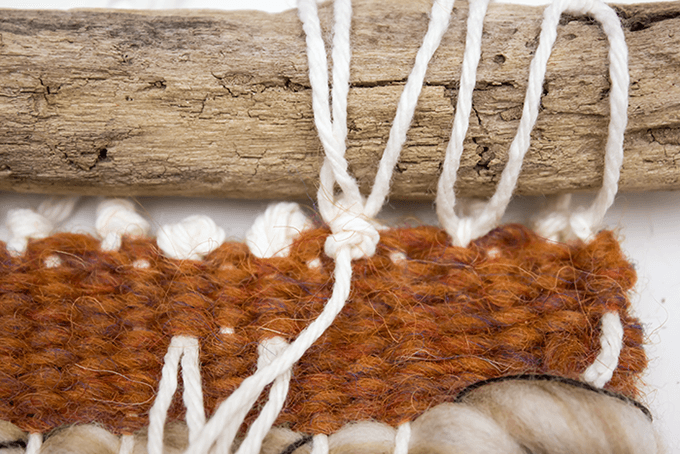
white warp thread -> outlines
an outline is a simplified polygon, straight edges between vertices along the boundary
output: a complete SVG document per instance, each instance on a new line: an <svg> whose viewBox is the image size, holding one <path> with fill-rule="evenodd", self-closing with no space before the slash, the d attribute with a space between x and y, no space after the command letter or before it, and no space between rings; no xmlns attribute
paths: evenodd
<svg viewBox="0 0 680 454"><path fill-rule="evenodd" d="M364 214L371 218L377 215L389 193L392 174L400 154L417 105L418 99L422 90L423 83L430 60L439 46L444 33L448 30L454 0L435 0L432 7L428 29L422 44L417 53L415 62L400 98L387 143L377 171L372 191L366 202Z"/></svg>
<svg viewBox="0 0 680 454"><path fill-rule="evenodd" d="M97 210L97 215L95 223L95 230L102 240L101 245L101 249L105 251L115 251L119 249L121 245L122 237L125 235L140 237L147 236L151 228L149 223L136 212L134 204L128 200L115 198L105 200L98 205Z"/></svg>
<svg viewBox="0 0 680 454"><path fill-rule="evenodd" d="M240 425L264 387L289 370L293 365L331 324L347 300L351 284L351 259L373 255L380 236L371 218L380 210L389 189L389 181L415 107L427 64L447 28L453 0L437 0L433 8L433 14L423 48L418 54L416 63L397 111L395 126L388 152L383 155L377 184L369 197L371 204L367 210L355 179L348 174L345 153L347 131L346 116L350 55L349 34L352 10L350 0L336 0L334 7L333 78L333 122L328 97L328 74L325 45L322 39L316 0L299 0L298 11L306 37L315 124L326 155L320 174L320 186L318 194L319 211L333 232L326 241L325 253L335 259L336 265L334 274L335 282L331 298L321 315L307 327L287 349L271 363L243 381L239 388L220 405L196 442L190 444L187 453L206 454L217 441L217 450L228 452ZM334 188L336 181L344 193L336 199ZM441 9L448 9L442 17Z"/></svg>
<svg viewBox="0 0 680 454"><path fill-rule="evenodd" d="M284 202L271 204L264 213L258 216L245 236L245 241L252 254L259 258L282 257L288 256L292 244L301 232L311 227L312 223L297 203Z"/></svg>
<svg viewBox="0 0 680 454"><path fill-rule="evenodd" d="M183 400L186 410L186 414L185 418L189 431L189 442L194 441L202 429L206 421L202 388L202 381L200 371L199 346L197 338L187 337L182 340L183 348L183 352L181 360L183 386L184 384Z"/></svg>
<svg viewBox="0 0 680 454"><path fill-rule="evenodd" d="M157 234L157 245L168 257L183 260L200 260L221 245L226 240L226 234L222 228L216 225L214 221L209 217L204 215L194 215L188 217L176 224L165 225L161 227Z"/></svg>
<svg viewBox="0 0 680 454"><path fill-rule="evenodd" d="M571 203L572 195L568 193L548 197L545 208L541 210L536 217L532 219L531 226L536 233L541 236L552 241L565 241L573 239L564 235L568 229L571 213Z"/></svg>
<svg viewBox="0 0 680 454"><path fill-rule="evenodd" d="M120 445L119 449L118 454L133 454L135 445L135 439L133 435L122 435L120 438Z"/></svg>
<svg viewBox="0 0 680 454"><path fill-rule="evenodd" d="M312 447L311 454L329 454L329 444L328 437L324 434L318 434L313 437L313 442Z"/></svg>
<svg viewBox="0 0 680 454"><path fill-rule="evenodd" d="M43 442L43 438L42 434L36 433L29 433L28 438L27 445L25 450L25 454L37 454L40 452Z"/></svg>
<svg viewBox="0 0 680 454"><path fill-rule="evenodd" d="M589 15L599 22L609 41L609 64L611 85L610 90L610 120L608 130L608 137L605 149L603 183L589 209L565 209L566 217L559 224L552 221L538 222L542 230L540 233L547 237L554 238L568 239L575 237L585 240L593 234L594 230L602 224L605 214L613 202L618 189L618 182L623 161L623 144L627 121L629 76L628 65L628 51L621 23L615 11L601 0L574 0L570 2L563 0L551 10L551 20L555 22L559 21L558 10Z"/></svg>
<svg viewBox="0 0 680 454"><path fill-rule="evenodd" d="M586 370L582 376L583 380L592 385L598 388L604 387L611 379L618 365L620 355L623 345L624 330L618 313L614 312L606 312L601 319L601 335L600 339L601 349L595 360Z"/></svg>
<svg viewBox="0 0 680 454"><path fill-rule="evenodd" d="M411 426L409 422L401 424L398 428L395 438L395 445L394 449L393 454L407 454L408 452L409 443L411 436Z"/></svg>
<svg viewBox="0 0 680 454"><path fill-rule="evenodd" d="M463 84L462 79L458 107L437 196L437 211L441 222L456 244L465 246L473 239L485 234L497 225L506 209L517 181L524 156L530 144L530 134L536 121L548 59L555 41L560 17L563 11L591 15L600 22L610 41L610 75L612 82L610 93L611 117L605 159L605 170L603 186L591 207L586 211L574 214L571 218L569 224L575 235L583 239L590 235L593 227L601 222L617 191L619 172L623 157L623 135L627 122L628 86L627 49L620 23L614 11L600 0L557 0L545 9L538 48L532 61L523 111L518 130L508 152L509 158L496 190L483 211L477 217L460 219L456 214L452 202L456 199L453 191L462 145L467 126L461 126L461 122L469 122L471 95L466 84L466 92L462 94ZM476 67L481 49L468 55L466 42L466 51L463 63L463 75L473 72L471 68ZM482 19L473 19L471 11L468 23L468 36L473 32L480 33ZM473 1L470 10L478 3Z"/></svg>
<svg viewBox="0 0 680 454"><path fill-rule="evenodd" d="M476 73L481 54L481 43L484 17L490 0L470 1L467 25L466 41L456 108L451 136L447 147L441 176L439 180L436 201L437 213L441 224L458 245L467 245L471 238L473 229L469 218L460 219L454 211L456 199L454 188L459 164L463 149L463 142L467 133L472 106L472 96L476 81Z"/></svg>
<svg viewBox="0 0 680 454"><path fill-rule="evenodd" d="M195 440L205 421L202 393L201 379L198 362L198 342L196 338L185 336L173 336L165 356L159 388L153 405L149 413L149 421L147 450L149 454L163 454L163 438L166 416L176 390L178 382L177 378L180 359L182 357L183 379L185 391L184 396L184 401L187 408L187 424L189 428L189 438Z"/></svg>
<svg viewBox="0 0 680 454"><path fill-rule="evenodd" d="M259 454L264 439L271 428L282 409L287 396L292 373L290 369L275 378L269 393L269 399L260 413L249 429L246 437L238 449L237 454ZM286 349L289 344L282 337L277 336L263 340L258 346L258 369L266 366L271 363L273 359Z"/></svg>
<svg viewBox="0 0 680 454"><path fill-rule="evenodd" d="M207 454L217 439L220 438L220 449L231 445L239 427L246 415L265 387L283 373L291 368L332 323L337 315L342 309L349 295L352 271L350 249L343 248L338 251L334 273L335 282L332 294L321 314L300 333L287 349L273 359L271 363L245 379L239 387L223 402L219 405L212 418L208 421L197 440L184 452L188 454Z"/></svg>

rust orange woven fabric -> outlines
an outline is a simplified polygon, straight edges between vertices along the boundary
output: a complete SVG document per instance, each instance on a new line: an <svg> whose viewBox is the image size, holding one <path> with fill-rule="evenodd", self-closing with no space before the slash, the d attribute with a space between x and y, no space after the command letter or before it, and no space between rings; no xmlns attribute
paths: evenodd
<svg viewBox="0 0 680 454"><path fill-rule="evenodd" d="M620 313L626 334L619 366L607 388L634 398L637 380L645 364L640 323L629 315L627 293L635 282L635 271L623 256L612 232L602 232L591 243L566 245L547 242L519 225L502 226L464 248L452 247L444 231L428 226L381 231L381 241L374 257L355 261L351 297L333 325L295 366L290 395L278 420L301 432L330 433L350 421L373 419L395 426L444 401L450 401L461 388L480 380L522 373L552 374L577 379L599 352L599 320L607 310ZM277 334L291 340L321 312L331 292L333 261L322 253L327 230L317 229L303 233L287 258L256 259L243 244L226 243L201 262L166 259L151 240L125 240L119 252L101 252L98 241L86 235L61 234L31 243L24 257L12 257L0 246L0 419L8 420L29 431L46 431L65 424L97 422L115 433L130 433L146 425L160 377L163 359L173 334L198 337L206 406L209 413L255 370L258 341ZM56 268L45 268L45 258L56 254L63 263ZM170 419L183 416L178 397L170 412ZM390 254L401 251L407 259L393 263ZM151 265L143 270L132 265L142 258ZM306 264L319 257L323 267L311 268ZM234 334L219 333L224 327L233 328Z"/></svg>

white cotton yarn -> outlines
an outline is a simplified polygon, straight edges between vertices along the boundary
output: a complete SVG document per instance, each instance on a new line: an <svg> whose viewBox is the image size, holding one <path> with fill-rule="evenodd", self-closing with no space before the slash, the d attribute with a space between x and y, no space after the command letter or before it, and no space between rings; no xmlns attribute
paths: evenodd
<svg viewBox="0 0 680 454"><path fill-rule="evenodd" d="M80 197L64 196L55 196L47 199L40 204L37 210L27 209L13 209L8 211L5 222L11 236L7 244L7 249L18 256L24 253L28 244L28 239L40 239L45 238L51 234L56 226L67 218L73 211Z"/></svg>
<svg viewBox="0 0 680 454"><path fill-rule="evenodd" d="M373 256L380 238L378 231L379 225L362 213L363 206L361 202L352 202L343 197L335 201L333 217L327 220L333 234L326 239L324 252L331 258L336 258L340 249L349 247L351 259L356 259Z"/></svg>
<svg viewBox="0 0 680 454"><path fill-rule="evenodd" d="M258 216L245 236L245 241L252 254L259 258L284 257L288 255L292 244L302 231L309 229L313 224L302 210L299 204L291 202L283 202L270 205L263 214Z"/></svg>
<svg viewBox="0 0 680 454"><path fill-rule="evenodd" d="M614 10L603 2L598 0L556 0L544 13L544 23L549 22L552 27L556 26L563 11L590 15L600 23L609 41L609 64L611 85L609 94L610 102L610 120L608 130L608 137L605 150L603 184L589 208L570 209L568 199L561 199L563 208L558 216L559 222L552 219L536 221L541 233L550 238L561 238L567 239L575 237L584 240L590 237L601 224L618 191L618 182L623 161L623 149L624 135L627 123L629 75L628 66L628 51L620 21ZM555 33L551 37L553 41Z"/></svg>
<svg viewBox="0 0 680 454"><path fill-rule="evenodd" d="M148 454L164 454L164 430L167 413L178 385L178 369L181 358L184 390L183 400L187 409L186 419L189 430L189 440L195 442L205 423L204 406L198 356L199 348L197 339L189 336L173 336L164 359L162 374L154 404L149 412L148 442L147 446Z"/></svg>
<svg viewBox="0 0 680 454"><path fill-rule="evenodd" d="M7 243L7 249L21 255L25 252L29 239L39 239L47 237L52 232L53 224L50 220L30 209L14 209L7 212L6 225L12 236Z"/></svg>
<svg viewBox="0 0 680 454"><path fill-rule="evenodd" d="M496 191L480 214L467 220L459 218L454 209L455 200L454 185L470 114L475 75L481 49L480 44L483 18L488 0L471 1L466 43L458 102L451 139L447 148L443 171L439 181L437 199L437 211L441 224L451 236L455 244L465 246L473 239L482 236L497 225L506 209L517 181L524 156L530 145L530 135L537 118L547 64L556 36L557 25L563 12L589 14L601 23L610 43L609 55L611 84L610 97L611 118L605 157L605 169L603 185L591 207L586 210L578 210L570 214L568 221L562 220L559 214L544 222L539 221L547 237L556 237L559 233L549 230L557 227L568 230L565 236L573 235L582 239L589 237L593 229L601 223L607 210L613 201L618 188L619 170L623 160L623 136L627 122L628 84L627 47L620 22L614 10L599 0L556 0L546 8L537 50L531 64L523 111L518 130L508 152L508 161L497 186Z"/></svg>
<svg viewBox="0 0 680 454"><path fill-rule="evenodd" d="M601 350L593 363L587 368L582 377L584 381L598 388L604 387L611 379L615 370L618 365L620 355L623 345L624 330L619 315L614 312L606 312L601 319L601 333L600 340Z"/></svg>
<svg viewBox="0 0 680 454"><path fill-rule="evenodd" d="M221 245L226 240L226 233L221 227L217 226L213 220L209 217L204 215L194 215L188 217L176 224L163 225L157 233L157 244L164 254L171 258L183 260L200 260Z"/></svg>
<svg viewBox="0 0 680 454"><path fill-rule="evenodd" d="M398 427L397 432L395 438L395 446L392 454L408 454L412 431L410 422L405 422Z"/></svg>
<svg viewBox="0 0 680 454"><path fill-rule="evenodd" d="M250 427L246 437L239 447L237 454L259 454L262 446L263 441L282 409L286 399L292 374L290 369L284 373L278 376L274 381L269 393L269 399L262 410L260 414ZM273 336L275 337L264 339L258 346L258 370L270 364L273 360L287 348L289 344L281 336Z"/></svg>
<svg viewBox="0 0 680 454"><path fill-rule="evenodd" d="M135 439L133 435L122 435L120 438L120 446L117 454L133 454L135 447Z"/></svg>
<svg viewBox="0 0 680 454"><path fill-rule="evenodd" d="M97 208L97 215L95 223L95 228L97 233L102 240L101 245L101 249L107 251L114 251L119 249L121 245L122 237L126 235L134 237L143 237L148 235L151 227L149 223L141 216L136 212L134 204L129 200L115 198L102 201Z"/></svg>
<svg viewBox="0 0 680 454"><path fill-rule="evenodd" d="M313 437L311 454L329 454L329 445L328 436L324 434L318 434Z"/></svg>
<svg viewBox="0 0 680 454"><path fill-rule="evenodd" d="M29 433L25 453L26 454L36 454L40 453L43 443L43 435L38 433Z"/></svg>
<svg viewBox="0 0 680 454"><path fill-rule="evenodd" d="M332 230L325 244L325 253L335 260L334 285L332 296L321 315L306 328L285 351L268 365L243 381L239 388L221 404L196 443L192 443L186 453L207 454L216 441L218 450L229 451L239 426L264 387L289 370L293 365L331 324L348 299L351 283L351 260L373 255L379 239L378 229L373 218L382 205L389 189L389 182L396 158L405 138L405 131L410 123L427 65L447 27L453 0L436 1L423 48L418 53L416 65L408 79L413 80L400 101L388 151L382 157L376 182L366 205L354 178L348 174L345 156L347 95L349 86L349 64L350 56L349 33L352 9L350 0L337 0L334 4L333 79L332 121L328 95L328 76L326 52L321 33L316 0L299 0L298 11L306 36L310 83L312 87L312 103L317 130L326 155L320 173L318 197L320 214ZM343 195L336 197L334 188L337 181ZM444 15L440 15L440 9L446 10Z"/></svg>

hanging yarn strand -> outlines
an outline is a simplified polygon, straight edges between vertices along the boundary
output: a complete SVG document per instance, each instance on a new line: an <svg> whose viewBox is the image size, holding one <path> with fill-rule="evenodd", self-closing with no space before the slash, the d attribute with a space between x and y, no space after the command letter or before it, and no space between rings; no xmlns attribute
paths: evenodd
<svg viewBox="0 0 680 454"><path fill-rule="evenodd" d="M370 218L376 216L382 207L389 192L392 173L401 152L409 128L414 115L418 99L422 90L423 83L429 63L449 26L454 0L435 0L432 7L428 29L422 44L417 53L414 65L400 98L387 143L382 157L379 164L372 191L367 200L363 213Z"/></svg>
<svg viewBox="0 0 680 454"><path fill-rule="evenodd" d="M454 234L462 221L457 217L454 209L456 198L454 188L457 173L463 149L463 142L468 129L472 105L472 96L475 85L477 68L481 55L481 42L483 27L483 21L490 0L474 0L470 2L465 48L453 127L451 137L447 147L441 176L439 181L436 202L437 211L441 224L454 239L460 239L460 245L464 243L459 234Z"/></svg>
<svg viewBox="0 0 680 454"><path fill-rule="evenodd" d="M606 148L604 184L591 208L581 215L572 218L571 224L576 225L580 237L589 236L592 226L601 222L616 193L620 168L623 157L623 135L626 126L628 78L627 49L620 23L614 11L600 0L557 0L546 8L539 39L539 45L531 64L523 111L518 130L508 152L508 161L494 194L477 216L461 219L456 214L450 200L455 200L453 191L466 128L459 123L469 121L471 95L466 91L464 97L459 94L458 109L464 108L460 115L456 112L452 134L445 158L444 171L440 180L437 199L437 209L440 221L457 245L465 246L473 239L485 234L497 225L505 211L517 182L523 160L530 143L530 135L537 118L547 65L556 37L559 20L563 12L589 14L601 23L610 43L610 74L612 81L610 100L612 117L609 128L609 137ZM481 50L475 47L475 53L467 53L467 43L462 75L478 61ZM481 32L481 25L473 21L472 8L468 25L468 34ZM477 40L471 40L471 44L477 45ZM466 90L471 86L466 82ZM464 86L461 80L461 91Z"/></svg>
<svg viewBox="0 0 680 454"><path fill-rule="evenodd" d="M542 224L587 238L602 220L617 191L628 102L627 48L616 12L599 0L557 0L545 9L538 48L531 64L522 115L497 190L487 203L456 208L454 187L470 119L484 22L490 0L470 0L461 79L453 125L438 186L437 213L453 245L441 230L430 227L380 230L375 219L388 196L392 174L412 121L429 63L448 29L454 0L433 0L429 25L404 88L370 194L364 199L346 161L347 114L350 79L352 0L335 0L332 53L332 88L329 94L329 66L315 0L299 0L298 14L305 32L315 124L325 153L318 194L319 212L330 230L314 228L296 204L277 204L256 219L244 245L222 247L226 233L208 217L194 216L160 228L155 242L147 237L150 226L125 199L104 200L98 207L95 228L101 242L83 235L47 235L74 209L75 198L46 203L35 212L9 212L12 247L6 247L3 268L23 275L3 285L4 359L12 369L4 375L0 405L9 416L22 411L21 428L5 436L0 425L0 449L20 447L27 453L71 452L65 447L89 436L119 454L144 450L152 454L184 449L185 454L231 454L246 418L251 421L235 454L292 453L303 446L313 454L336 452L569 452L657 452L647 409L630 400L638 393L632 382L645 366L640 324L627 313L635 272L622 257L611 232L602 232L590 243L556 244L519 225L499 227L469 249L458 248L494 229L511 198L538 114L544 79L561 15L565 11L586 14L601 22L610 44L611 110L603 186L588 210L554 216ZM127 344L130 331L153 347L124 350L123 355L88 350L87 345ZM160 378L155 387L120 365L120 356L132 364L152 363L147 376ZM171 425L183 414L174 402L179 388L186 411L180 437ZM72 414L73 400L89 396L96 409ZM69 350L74 326L83 331L75 348L84 349L82 358ZM568 211L570 196L561 196L552 211ZM110 314L120 312L129 325L112 325ZM50 290L66 294L56 305L46 298ZM123 279L138 274L143 284L122 285ZM91 368L103 358L115 366L105 370ZM81 386L90 376L101 382L99 387ZM36 273L48 269L44 289ZM247 347L257 345L257 368L251 373L255 353ZM271 430L277 419L291 427ZM302 330L289 324L312 320ZM74 420L81 425L51 430ZM248 417L265 393L257 415ZM24 365L11 364L19 357L29 358ZM24 315L23 306L32 298L33 306ZM55 336L44 321L55 322ZM351 401L343 415L335 410ZM631 437L622 427L634 424ZM30 351L37 345L47 344L44 350ZM22 226L23 214L33 225Z"/></svg>
<svg viewBox="0 0 680 454"><path fill-rule="evenodd" d="M290 369L333 322L348 299L351 282L351 260L373 255L380 236L370 219L380 210L389 189L389 181L414 111L428 64L448 26L453 0L438 0L434 3L430 26L397 110L395 124L388 149L381 159L379 176L369 198L371 206L366 208L355 179L348 174L345 156L347 95L349 91L351 0L339 0L335 2L334 14L332 120L328 97L328 81L326 52L321 33L317 7L315 0L299 0L298 11L306 36L315 123L326 155L320 174L321 181L318 196L319 206L322 217L330 226L332 233L326 240L325 254L335 259L335 281L331 299L320 316L305 329L296 340L270 363L242 382L238 389L221 404L196 441L189 446L187 453L207 453L216 442L220 451L229 451L235 436L247 413L266 386ZM343 192L342 198L336 200L334 188L336 181ZM252 449L260 443L251 438L246 449ZM280 410L280 404L267 406L267 412ZM271 424L272 418L270 414L262 420L262 425Z"/></svg>
<svg viewBox="0 0 680 454"><path fill-rule="evenodd" d="M611 86L610 91L610 120L608 128L608 137L605 149L603 184L591 206L584 212L577 212L573 214L569 226L577 237L584 239L588 238L603 221L607 211L612 204L617 193L621 167L623 162L623 148L624 136L627 124L628 94L630 79L628 67L628 50L620 21L615 11L608 5L600 1L584 1L575 5L569 5L569 11L590 15L600 22L609 42L609 61Z"/></svg>
<svg viewBox="0 0 680 454"><path fill-rule="evenodd" d="M336 266L333 274L335 283L331 297L319 317L304 329L290 346L274 358L272 362L244 380L236 391L231 394L218 408L203 429L195 442L190 445L186 452L188 454L206 454L218 438L222 437L230 442L220 446L230 446L246 414L264 388L275 379L294 365L297 361L331 324L344 305L349 295L352 269L350 252L348 248L341 248L336 259Z"/></svg>

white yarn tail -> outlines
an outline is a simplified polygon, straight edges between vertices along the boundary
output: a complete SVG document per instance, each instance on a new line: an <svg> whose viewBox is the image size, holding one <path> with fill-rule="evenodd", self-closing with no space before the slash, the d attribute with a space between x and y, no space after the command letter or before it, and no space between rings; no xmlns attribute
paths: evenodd
<svg viewBox="0 0 680 454"><path fill-rule="evenodd" d="M407 422L402 424L398 427L395 439L395 446L393 454L407 454L408 452L409 443L411 436L411 426L409 422Z"/></svg>
<svg viewBox="0 0 680 454"><path fill-rule="evenodd" d="M603 315L601 322L601 335L600 340L601 348L600 352L593 363L586 370L583 374L583 380L598 388L604 387L611 379L618 365L620 355L623 345L624 330L619 315L614 312L608 312Z"/></svg>
<svg viewBox="0 0 680 454"><path fill-rule="evenodd" d="M120 438L120 445L119 449L118 454L133 454L135 445L135 440L133 435L122 435Z"/></svg>
<svg viewBox="0 0 680 454"><path fill-rule="evenodd" d="M225 449L230 449L238 429L246 415L265 387L291 368L307 350L323 333L331 325L338 313L342 310L349 295L352 271L350 249L342 248L338 253L334 275L335 282L332 295L322 313L306 328L299 335L291 345L273 359L271 363L244 380L237 390L232 393L217 409L196 440L187 450L186 454L206 454L217 440L220 439L218 447L223 453Z"/></svg>
<svg viewBox="0 0 680 454"><path fill-rule="evenodd" d="M313 442L312 447L311 454L329 454L329 444L328 437L324 434L318 434L313 437Z"/></svg>
<svg viewBox="0 0 680 454"><path fill-rule="evenodd" d="M28 436L28 440L25 452L25 454L37 454L40 452L43 442L43 438L42 434L36 433L30 433Z"/></svg>
<svg viewBox="0 0 680 454"><path fill-rule="evenodd" d="M269 393L269 399L258 417L249 429L247 436L238 449L237 454L259 454L263 441L282 409L288 393L290 381L292 373L289 369L275 379ZM260 354L258 368L260 368L270 364L273 359L287 348L288 344L283 338L277 336L273 338L267 339L258 346L258 350Z"/></svg>
<svg viewBox="0 0 680 454"><path fill-rule="evenodd" d="M165 356L159 388L153 405L149 413L149 421L147 450L149 454L163 454L163 441L164 429L167 413L178 385L177 377L180 358L182 359L183 379L185 389L183 399L187 408L187 424L189 428L189 439L195 441L199 432L203 427L205 421L201 379L198 362L198 342L196 338L185 336L174 336Z"/></svg>

